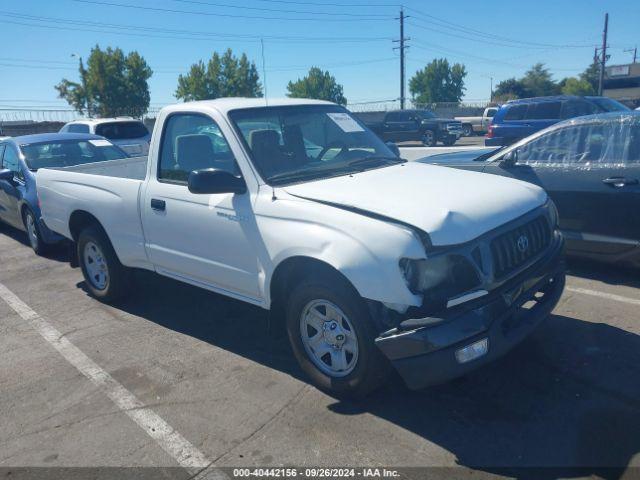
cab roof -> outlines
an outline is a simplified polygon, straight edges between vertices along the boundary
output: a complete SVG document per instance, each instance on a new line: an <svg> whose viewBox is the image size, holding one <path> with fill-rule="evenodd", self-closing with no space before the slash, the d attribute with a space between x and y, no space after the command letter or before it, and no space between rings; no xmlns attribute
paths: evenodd
<svg viewBox="0 0 640 480"><path fill-rule="evenodd" d="M334 103L321 100L290 98L268 98L270 99L261 98L226 97L213 100L205 100L176 104L165 107L161 110L171 112L188 110L190 106L199 107L211 108L225 114L232 110L248 108L265 107L291 106L302 105L337 105Z"/></svg>

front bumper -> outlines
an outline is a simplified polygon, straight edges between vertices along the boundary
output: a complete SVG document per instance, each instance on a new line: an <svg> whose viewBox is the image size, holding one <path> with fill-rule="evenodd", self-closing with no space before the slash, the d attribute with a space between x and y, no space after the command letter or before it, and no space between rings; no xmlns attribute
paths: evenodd
<svg viewBox="0 0 640 480"><path fill-rule="evenodd" d="M402 377L409 388L418 389L445 382L474 370L505 354L528 336L551 312L561 297L565 282L564 263L562 257L563 242L559 240L541 260L488 295L475 301L471 308L461 313L457 313L432 326L406 331L392 331L384 333L376 339L376 344ZM488 340L488 353L466 363L458 363L455 351L484 339Z"/></svg>

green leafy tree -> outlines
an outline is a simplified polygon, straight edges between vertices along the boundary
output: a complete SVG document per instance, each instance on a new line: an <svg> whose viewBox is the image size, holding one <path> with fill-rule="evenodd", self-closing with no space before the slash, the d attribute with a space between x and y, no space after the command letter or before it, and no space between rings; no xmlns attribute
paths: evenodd
<svg viewBox="0 0 640 480"><path fill-rule="evenodd" d="M148 110L150 99L148 80L152 75L152 71L142 56L135 51L125 55L121 49L108 47L105 51L97 45L91 50L86 69L81 60L79 65L80 81L76 82L64 79L55 87L60 97L66 100L77 111L82 114L95 115L102 117L110 117L120 115L142 116Z"/></svg>
<svg viewBox="0 0 640 480"><path fill-rule="evenodd" d="M514 77L502 81L497 84L495 88L493 97L495 101L501 102L518 98L524 98L528 96L531 96L521 80L518 80Z"/></svg>
<svg viewBox="0 0 640 480"><path fill-rule="evenodd" d="M573 77L565 78L561 83L561 93L568 95L576 95L580 96L589 95L593 95L596 93L592 85L586 80L581 79Z"/></svg>
<svg viewBox="0 0 640 480"><path fill-rule="evenodd" d="M201 61L193 64L187 74L179 76L177 88L175 94L176 98L186 101L202 100L236 96L245 97L262 97L262 90L257 69L254 62L250 62L244 53L238 58L233 53L231 49L227 49L221 57L216 51L206 65Z"/></svg>
<svg viewBox="0 0 640 480"><path fill-rule="evenodd" d="M530 96L544 96L555 95L559 93L559 89L558 84L554 81L550 72L544 65L543 63L537 63L532 68L527 71L521 80L523 86Z"/></svg>
<svg viewBox="0 0 640 480"><path fill-rule="evenodd" d="M600 65L598 61L594 59L594 60L585 71L580 74L579 79L588 82L591 86L594 92L597 92L599 81L600 69Z"/></svg>
<svg viewBox="0 0 640 480"><path fill-rule="evenodd" d="M467 73L464 65L458 63L450 65L447 59L435 59L422 69L416 72L409 82L409 88L415 103L420 104L425 104L439 102L459 102L462 98L465 90L464 81Z"/></svg>
<svg viewBox="0 0 640 480"><path fill-rule="evenodd" d="M343 88L329 72L316 67L312 67L306 76L294 82L290 81L287 86L287 96L295 98L308 98L324 100L344 105L348 102L344 96Z"/></svg>

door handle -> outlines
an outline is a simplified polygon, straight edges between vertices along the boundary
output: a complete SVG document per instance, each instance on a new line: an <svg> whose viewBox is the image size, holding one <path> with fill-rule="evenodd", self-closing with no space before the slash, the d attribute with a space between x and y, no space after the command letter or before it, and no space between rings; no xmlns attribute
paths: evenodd
<svg viewBox="0 0 640 480"><path fill-rule="evenodd" d="M623 177L610 177L602 180L602 182L606 184L610 185L615 188L621 188L625 186L632 185L636 185L639 183L638 179L631 179Z"/></svg>
<svg viewBox="0 0 640 480"><path fill-rule="evenodd" d="M151 209L158 211L165 211L166 209L166 203L164 200L156 199L151 199L150 205L151 204Z"/></svg>

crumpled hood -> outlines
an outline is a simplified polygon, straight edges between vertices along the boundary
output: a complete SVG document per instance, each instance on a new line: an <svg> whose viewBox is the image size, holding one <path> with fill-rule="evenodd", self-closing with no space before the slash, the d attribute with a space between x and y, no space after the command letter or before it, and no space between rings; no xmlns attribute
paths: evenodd
<svg viewBox="0 0 640 480"><path fill-rule="evenodd" d="M521 216L546 202L547 196L543 189L531 184L499 176L409 162L405 164L371 170L349 176L337 177L284 187L285 192L295 196L323 202L329 202L356 209L364 210L409 224L428 233L434 246L464 243Z"/></svg>

